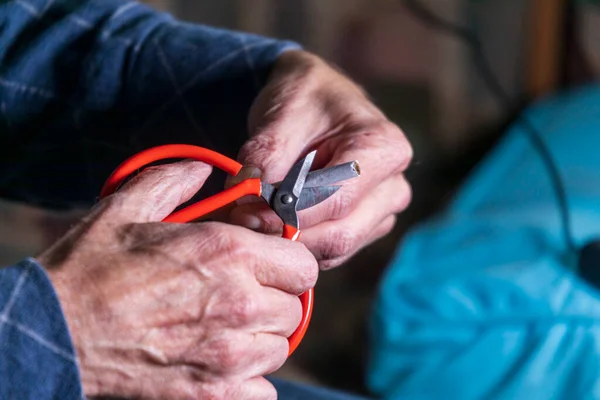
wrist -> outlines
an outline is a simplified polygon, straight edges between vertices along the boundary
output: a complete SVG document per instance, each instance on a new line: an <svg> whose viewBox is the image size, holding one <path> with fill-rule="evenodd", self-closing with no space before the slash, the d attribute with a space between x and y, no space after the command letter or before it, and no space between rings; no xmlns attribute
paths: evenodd
<svg viewBox="0 0 600 400"><path fill-rule="evenodd" d="M86 396L95 396L101 393L99 381L95 374L91 373L86 366L87 355L83 345L82 334L87 323L84 319L85 313L81 313L80 306L84 301L81 295L76 299L72 290L73 287L81 287L77 283L77 279L72 278L64 267L52 267L45 270L51 282L60 304L73 344L78 362L83 389ZM51 263L45 264L47 261L43 255L37 258L38 263L43 266L52 264Z"/></svg>
<svg viewBox="0 0 600 400"><path fill-rule="evenodd" d="M62 268L47 268L46 271L57 296L70 332L73 339L75 342L81 323L76 309L77 307L77 303L73 301L69 283L70 279L66 276ZM43 266L47 265L43 257L40 257L36 260Z"/></svg>

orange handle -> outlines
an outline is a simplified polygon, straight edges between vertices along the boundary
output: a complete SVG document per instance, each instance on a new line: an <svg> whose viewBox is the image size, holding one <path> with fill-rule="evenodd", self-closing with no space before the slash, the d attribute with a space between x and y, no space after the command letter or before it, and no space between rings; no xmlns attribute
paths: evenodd
<svg viewBox="0 0 600 400"><path fill-rule="evenodd" d="M261 196L261 182L260 178L252 178L244 181L230 188L187 207L171 214L162 221L165 222L178 222L182 223L189 222L208 214L225 206L245 196L252 195L257 196Z"/></svg>
<svg viewBox="0 0 600 400"><path fill-rule="evenodd" d="M102 188L100 196L102 198L114 193L122 182L133 173L151 163L163 160L180 158L191 159L204 162L216 167L234 176L238 174L242 167L239 163L221 154L208 149L191 145L175 144L159 146L145 150L133 156L121 163L109 177Z"/></svg>
<svg viewBox="0 0 600 400"><path fill-rule="evenodd" d="M212 165L234 176L238 174L241 169L242 165L231 159L216 152L203 148L191 145L180 145L174 144L155 147L141 152L129 158L119 165L106 181L101 191L100 198L103 198L115 192L122 183L126 179L132 174L151 163L167 159L192 159ZM246 180L220 193L207 198L174 213L165 218L163 222L182 223L189 222L208 214L246 195L261 196L261 182L259 178ZM305 335L312 315L314 300L314 290L312 289L299 296L303 310L301 323L293 334L288 338L289 344L289 356L295 351ZM285 224L282 237L295 241L300 237L300 230Z"/></svg>
<svg viewBox="0 0 600 400"><path fill-rule="evenodd" d="M312 287L310 290L304 293L299 296L301 303L303 312L301 321L299 325L292 335L288 338L289 348L288 356L290 356L297 348L304 337L311 319L314 305L314 290ZM283 229L283 233L282 237L296 242L300 236L300 230L292 226L286 224Z"/></svg>

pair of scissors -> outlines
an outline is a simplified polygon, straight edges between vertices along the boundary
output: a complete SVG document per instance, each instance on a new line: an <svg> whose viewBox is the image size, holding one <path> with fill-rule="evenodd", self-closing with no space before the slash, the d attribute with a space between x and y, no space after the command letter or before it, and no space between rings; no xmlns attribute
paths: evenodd
<svg viewBox="0 0 600 400"><path fill-rule="evenodd" d="M310 172L316 154L314 150L294 164L282 181L274 184L265 183L259 178L247 179L221 192L175 212L165 218L162 222L184 223L196 220L246 196L254 196L261 197L279 217L284 224L282 237L294 241L298 240L300 233L297 211L309 208L326 200L340 189L339 182L360 176L359 164L354 161ZM181 144L172 144L150 148L135 155L126 160L117 167L104 184L100 196L102 198L114 193L127 178L149 164L170 159L191 159L204 162L220 169L233 176L238 175L243 168L240 163L212 150L191 145ZM289 356L293 353L303 339L311 319L314 302L314 288L300 295L302 306L302 319L296 330L289 338Z"/></svg>

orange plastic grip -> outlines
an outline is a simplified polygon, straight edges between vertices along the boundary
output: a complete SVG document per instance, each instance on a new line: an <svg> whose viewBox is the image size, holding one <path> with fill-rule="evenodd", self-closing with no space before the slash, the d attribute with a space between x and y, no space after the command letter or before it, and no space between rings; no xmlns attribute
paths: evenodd
<svg viewBox="0 0 600 400"><path fill-rule="evenodd" d="M244 181L230 188L187 207L170 215L163 220L165 222L189 222L208 214L229 204L245 196L252 195L257 196L261 196L261 180L258 178L252 178Z"/></svg>
<svg viewBox="0 0 600 400"><path fill-rule="evenodd" d="M192 159L204 162L220 169L234 176L238 174L242 167L239 163L221 154L208 149L191 145L177 144L159 146L145 150L133 156L121 163L109 177L102 188L100 196L102 198L114 193L123 181L138 170L154 162L169 159Z"/></svg>
<svg viewBox="0 0 600 400"><path fill-rule="evenodd" d="M312 316L314 301L314 290L312 287L310 290L304 293L299 296L302 307L302 318L299 325L292 335L288 338L289 346L288 356L290 356L296 349L305 336L307 330ZM300 236L300 230L287 224L283 228L283 233L282 237L296 242Z"/></svg>

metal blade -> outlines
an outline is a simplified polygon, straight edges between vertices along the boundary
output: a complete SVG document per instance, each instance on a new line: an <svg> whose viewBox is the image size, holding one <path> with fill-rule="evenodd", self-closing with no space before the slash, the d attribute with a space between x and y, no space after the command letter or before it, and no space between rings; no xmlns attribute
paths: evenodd
<svg viewBox="0 0 600 400"><path fill-rule="evenodd" d="M308 174L305 181L304 188L311 188L323 186L333 185L340 182L358 177L361 173L359 165L357 161L352 161L346 163L313 171ZM280 186L281 182L272 184L276 188Z"/></svg>
<svg viewBox="0 0 600 400"><path fill-rule="evenodd" d="M305 187L302 191L296 207L296 210L300 211L311 207L322 202L327 199L339 190L342 186L322 186L324 187L308 188Z"/></svg>
<svg viewBox="0 0 600 400"><path fill-rule="evenodd" d="M273 207L274 202L273 204L274 197L276 190L273 185L263 182L261 182L261 196L267 203L270 207Z"/></svg>
<svg viewBox="0 0 600 400"><path fill-rule="evenodd" d="M304 188L313 188L315 187L332 185L343 181L357 177L360 175L360 168L357 161L352 161L346 163L314 171L309 173L304 184Z"/></svg>
<svg viewBox="0 0 600 400"><path fill-rule="evenodd" d="M278 192L287 193L292 193L296 198L300 197L301 192L304 186L307 176L317 151L313 151L297 163L292 167L279 187Z"/></svg>

